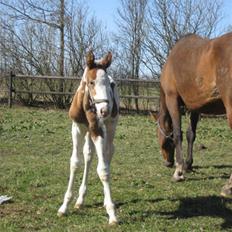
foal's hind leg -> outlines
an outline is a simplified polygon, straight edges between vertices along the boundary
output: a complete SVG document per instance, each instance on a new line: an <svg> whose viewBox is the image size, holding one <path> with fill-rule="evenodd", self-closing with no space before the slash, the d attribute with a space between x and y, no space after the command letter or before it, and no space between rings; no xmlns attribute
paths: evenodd
<svg viewBox="0 0 232 232"><path fill-rule="evenodd" d="M191 112L190 117L190 124L187 130L186 136L188 144L187 157L185 164L184 170L192 170L193 157L192 152L193 154L193 144L195 140L196 136L196 131L197 125L199 118L199 113L197 112Z"/></svg>
<svg viewBox="0 0 232 232"><path fill-rule="evenodd" d="M181 122L181 115L179 107L178 98L179 97L173 94L169 96L166 96L166 102L168 110L172 120L173 126L173 136L174 142L176 149L176 169L174 173L173 178L176 181L180 181L184 179L183 173L183 169L184 163L182 152L182 141Z"/></svg>
<svg viewBox="0 0 232 232"><path fill-rule="evenodd" d="M92 159L93 155L93 149L94 151L93 143L90 137L89 133L88 131L85 137L85 142L83 150L84 158L84 163L85 165L84 170L83 177L81 185L79 189L79 195L74 208L78 209L83 205L85 196L87 191L87 183L88 175Z"/></svg>
<svg viewBox="0 0 232 232"><path fill-rule="evenodd" d="M84 135L86 133L86 129L74 122L73 121L72 128L72 132L73 148L72 155L70 161L70 174L67 191L66 192L64 198L63 203L59 209L58 212L58 216L61 216L67 213L68 206L71 200L72 200L73 194L72 192L73 186L76 170L78 167L80 163L80 156L82 152L82 150Z"/></svg>

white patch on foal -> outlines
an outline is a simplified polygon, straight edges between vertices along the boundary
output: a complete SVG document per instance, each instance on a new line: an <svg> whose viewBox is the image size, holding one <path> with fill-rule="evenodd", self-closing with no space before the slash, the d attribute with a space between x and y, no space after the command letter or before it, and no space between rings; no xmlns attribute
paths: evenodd
<svg viewBox="0 0 232 232"><path fill-rule="evenodd" d="M73 117L76 121L73 120L72 127L72 133L73 149L70 161L70 176L66 193L65 194L63 202L58 211L58 216L61 216L67 213L69 203L70 203L73 197L73 192L72 192L76 171L79 167L83 148L84 162L85 165L82 182L79 189L79 195L75 204L75 208L78 209L83 206L85 197L87 192L87 183L88 175L94 151L96 151L98 159L97 173L103 185L104 191L104 205L109 216L109 223L114 224L118 222L115 213L115 206L112 200L110 186L110 165L114 151L113 141L115 133L118 117L119 100L117 90L115 86L112 89L111 84L114 83L113 79L107 75L105 70L110 64L112 55L110 52L102 61L101 68L94 64L94 57L92 53L87 58L87 66L90 65L85 70L82 80L83 83L87 83L85 90L89 95L91 102L96 109L96 113L92 110L85 112L85 115L90 114L96 114L97 116L92 118L91 124L94 122L97 127L98 131L94 131L95 134L91 136L90 122L86 123L77 123L78 119L75 118L75 109L77 109L77 115L84 110L78 111L78 107L72 103ZM88 85L88 70L92 69L96 69L96 77L94 80L94 89L96 94L92 97ZM112 116L111 114L114 104L116 104L116 115ZM78 104L80 107L82 104ZM104 63L105 69L103 66Z"/></svg>

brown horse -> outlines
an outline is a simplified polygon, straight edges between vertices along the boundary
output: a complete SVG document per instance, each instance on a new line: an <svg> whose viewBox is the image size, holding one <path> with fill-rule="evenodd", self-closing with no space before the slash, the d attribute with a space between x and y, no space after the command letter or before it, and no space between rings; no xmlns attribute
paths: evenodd
<svg viewBox="0 0 232 232"><path fill-rule="evenodd" d="M158 137L161 148L161 153L169 166L173 165L174 161L174 150L176 150L176 169L172 179L179 181L184 179L184 168L191 168L192 162L192 146L195 138L196 126L200 113L206 113L217 114L225 112L227 116L229 126L232 130L232 33L229 33L214 39L209 39L203 38L194 34L188 35L180 39L172 49L163 68L160 82L161 86L160 99L160 109L158 117ZM190 113L191 122L187 132L188 148L188 155L186 163L184 161L182 151L181 111L183 105Z"/></svg>

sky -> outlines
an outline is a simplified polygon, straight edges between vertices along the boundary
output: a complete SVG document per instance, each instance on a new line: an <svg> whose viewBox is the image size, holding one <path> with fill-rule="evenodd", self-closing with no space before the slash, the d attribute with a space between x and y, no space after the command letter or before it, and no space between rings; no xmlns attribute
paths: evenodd
<svg viewBox="0 0 232 232"><path fill-rule="evenodd" d="M117 27L116 24L115 20L117 13L117 9L120 5L120 0L86 0L85 2L87 3L90 9L90 11L92 11L97 18L97 19L101 21L108 31L115 31Z"/></svg>
<svg viewBox="0 0 232 232"><path fill-rule="evenodd" d="M86 0L86 2L90 8L90 10L97 18L97 19L101 21L108 31L115 31L118 29L117 28L115 20L117 13L117 9L120 5L120 0ZM219 26L217 34L221 34L221 32L226 30L225 29L230 25L232 25L232 0L222 0L222 20Z"/></svg>
<svg viewBox="0 0 232 232"><path fill-rule="evenodd" d="M222 0L222 4L223 4L222 8L222 12L223 16L222 14L223 19L222 20L222 27L224 26L226 29L230 24L232 27L232 0Z"/></svg>

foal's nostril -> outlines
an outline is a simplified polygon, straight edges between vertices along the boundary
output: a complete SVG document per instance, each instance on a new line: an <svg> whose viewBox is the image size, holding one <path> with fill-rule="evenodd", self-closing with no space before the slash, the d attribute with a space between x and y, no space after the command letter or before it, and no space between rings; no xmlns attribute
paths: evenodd
<svg viewBox="0 0 232 232"><path fill-rule="evenodd" d="M100 112L102 117L106 117L108 114L108 109L106 107L102 107L104 108L101 108Z"/></svg>

